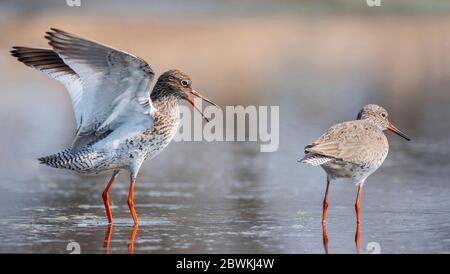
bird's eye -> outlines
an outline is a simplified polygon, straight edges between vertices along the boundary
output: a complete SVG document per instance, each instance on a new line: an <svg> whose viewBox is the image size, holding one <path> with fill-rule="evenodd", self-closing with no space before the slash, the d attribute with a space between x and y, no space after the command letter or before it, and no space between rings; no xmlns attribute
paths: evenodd
<svg viewBox="0 0 450 274"><path fill-rule="evenodd" d="M181 84L183 87L188 87L190 85L190 81L188 80L183 80L182 79Z"/></svg>
<svg viewBox="0 0 450 274"><path fill-rule="evenodd" d="M384 118L388 117L387 116L387 114L383 112L382 114L381 112L381 116Z"/></svg>

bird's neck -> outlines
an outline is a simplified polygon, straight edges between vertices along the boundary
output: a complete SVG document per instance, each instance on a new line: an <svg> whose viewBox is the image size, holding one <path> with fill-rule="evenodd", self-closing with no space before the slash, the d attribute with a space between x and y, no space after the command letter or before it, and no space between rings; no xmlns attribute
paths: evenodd
<svg viewBox="0 0 450 274"><path fill-rule="evenodd" d="M180 119L178 99L175 92L170 92L170 87L167 83L160 79L159 78L153 90L150 95L153 107L156 109L153 115L154 123L156 127L160 126L164 128L168 126L169 128L173 128L177 127Z"/></svg>
<svg viewBox="0 0 450 274"><path fill-rule="evenodd" d="M160 116L178 118L179 114L179 106L178 99L173 95L167 95L159 97L152 99L152 101L153 106L156 110L156 115Z"/></svg>

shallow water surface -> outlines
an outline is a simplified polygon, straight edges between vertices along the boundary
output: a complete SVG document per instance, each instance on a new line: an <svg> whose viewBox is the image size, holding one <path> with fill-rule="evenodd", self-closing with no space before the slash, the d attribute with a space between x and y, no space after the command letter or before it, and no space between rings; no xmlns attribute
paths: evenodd
<svg viewBox="0 0 450 274"><path fill-rule="evenodd" d="M182 143L175 145L166 156L161 155L160 168L152 168L152 163L145 167L136 187L136 207L140 220L134 241L134 253L175 253L179 252L196 253L210 252L217 253L260 253L323 253L321 219L321 201L325 185L322 171L298 165L294 159L277 162L272 155L261 156L239 145L217 145L200 143L193 145L191 154L205 146L212 146L201 158L216 157L222 151L229 151L220 162L204 167L199 160L189 164L182 160L177 164L166 166L171 157L183 157L190 154ZM121 176L111 190L113 206L114 225L109 233L100 194L107 178L95 177L79 177L39 166L36 172L51 174L47 177L29 177L27 182L12 180L17 185L4 187L1 193L1 213L0 231L2 235L1 252L45 252L67 253L66 246L73 241L80 244L81 252L92 253L123 253L129 251L128 246L133 228L126 201L128 187L126 182L127 176ZM450 175L448 169L442 167L447 158L407 146L393 154L380 171L368 179L363 193L361 235L362 249L371 242L378 243L384 253L449 252L450 228L448 204L449 185L444 178ZM355 219L353 205L356 189L352 184L331 184L328 224L329 253L355 253L354 235L355 231ZM171 178L173 170L191 168L183 181L173 181L151 176L152 170L157 170ZM110 236L109 248L105 247L104 242ZM278 152L279 157L290 157L282 154Z"/></svg>

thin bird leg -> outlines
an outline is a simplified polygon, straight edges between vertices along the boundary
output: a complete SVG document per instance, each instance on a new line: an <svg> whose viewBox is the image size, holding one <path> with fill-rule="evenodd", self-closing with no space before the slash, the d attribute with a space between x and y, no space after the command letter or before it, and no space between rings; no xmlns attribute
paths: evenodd
<svg viewBox="0 0 450 274"><path fill-rule="evenodd" d="M357 196L355 204L355 208L357 220L355 237L356 251L359 255L360 251L360 204L362 188L362 184L360 184L359 183Z"/></svg>
<svg viewBox="0 0 450 274"><path fill-rule="evenodd" d="M131 214L135 224L136 226L138 223L138 219L135 211L134 204L134 182L132 179L130 182L130 186L128 199L128 203Z"/></svg>
<svg viewBox="0 0 450 274"><path fill-rule="evenodd" d="M327 178L327 184L324 198L323 203L323 208L322 223L323 239L323 243L324 249L326 254L328 254L328 240L326 228L326 220L328 204L328 194L330 182L329 178Z"/></svg>
<svg viewBox="0 0 450 274"><path fill-rule="evenodd" d="M328 205L328 193L330 182L330 181L327 177L327 184L324 198L323 203L323 207L322 224L324 225L326 222L327 211Z"/></svg>
<svg viewBox="0 0 450 274"><path fill-rule="evenodd" d="M109 224L113 223L112 222L112 215L110 207L109 191L113 183L119 172L119 171L115 170L107 185L103 192L102 196L104 203L105 208Z"/></svg>
<svg viewBox="0 0 450 274"><path fill-rule="evenodd" d="M356 250L357 254L360 254L360 224L357 224L356 229L355 236L355 240Z"/></svg>
<svg viewBox="0 0 450 274"><path fill-rule="evenodd" d="M359 184L358 189L357 196L355 204L355 208L357 220L357 224L360 224L360 203L362 188L362 184Z"/></svg>
<svg viewBox="0 0 450 274"><path fill-rule="evenodd" d="M137 232L138 225L136 223L133 227L130 237L128 245L128 250L129 254L133 254L134 252L134 243Z"/></svg>
<svg viewBox="0 0 450 274"><path fill-rule="evenodd" d="M323 234L323 244L325 252L325 254L328 254L328 239L327 235L326 224L324 223L322 224Z"/></svg>

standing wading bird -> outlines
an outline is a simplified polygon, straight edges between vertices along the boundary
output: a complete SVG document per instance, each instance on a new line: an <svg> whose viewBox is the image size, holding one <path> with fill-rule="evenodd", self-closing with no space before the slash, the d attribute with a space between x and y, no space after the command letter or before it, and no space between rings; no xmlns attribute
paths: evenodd
<svg viewBox="0 0 450 274"><path fill-rule="evenodd" d="M113 223L109 202L109 191L120 170L127 170L130 174L130 182L128 204L134 223L139 223L135 212L133 194L136 177L144 160L154 158L169 144L178 129L179 121L178 100L185 100L201 113L194 103L194 97L198 97L211 104L216 105L192 89L190 76L178 70L169 70L161 75L150 94L150 86L155 74L151 67L143 60L133 55L77 36L54 28L45 35L52 49L46 49L22 47L13 47L11 54L26 65L41 71L65 85L70 95L76 119L77 131L71 147L53 155L39 158L40 163L56 168L67 169L86 174L112 171L112 175L102 195L109 224Z"/></svg>
<svg viewBox="0 0 450 274"><path fill-rule="evenodd" d="M410 141L410 138L399 130L392 124L388 121L388 112L382 107L374 104L370 104L363 107L358 114L357 120L340 123L333 126L324 134L311 144L305 147L305 157L300 162L322 167L327 174L327 184L323 204L322 222L324 231L324 242L325 246L327 242L326 233L326 220L328 204L328 192L331 181L339 178L348 179L358 185L358 189L355 207L357 222L357 234L356 238L358 251L359 249L360 200L363 186L366 179L382 165L388 153L389 145L386 137L384 131L389 130Z"/></svg>

